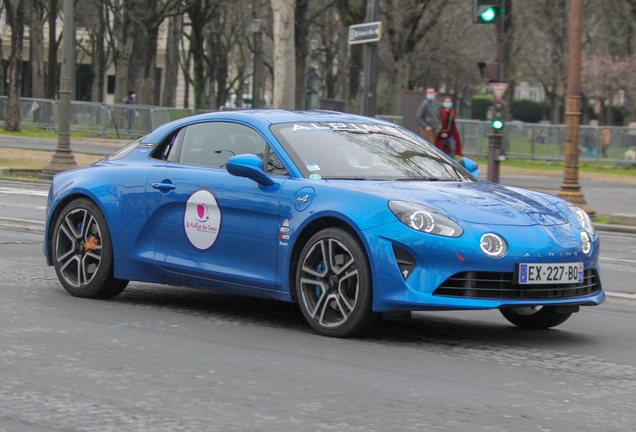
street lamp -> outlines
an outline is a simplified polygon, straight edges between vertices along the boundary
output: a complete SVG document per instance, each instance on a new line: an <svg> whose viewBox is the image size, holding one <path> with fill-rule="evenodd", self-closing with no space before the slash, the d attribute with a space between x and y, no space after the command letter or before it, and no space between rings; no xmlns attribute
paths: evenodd
<svg viewBox="0 0 636 432"><path fill-rule="evenodd" d="M56 149L50 162L42 170L39 174L39 178L50 180L57 173L78 167L70 146L70 116L71 108L72 76L74 72L72 58L75 54L74 45L73 12L73 0L64 0L63 4L64 20L62 43L63 60L61 69L60 84L59 122L58 131L58 141Z"/></svg>
<svg viewBox="0 0 636 432"><path fill-rule="evenodd" d="M253 19L251 22L251 30L253 34L254 53L253 60L253 74L252 78L253 82L252 95L252 108L256 108L257 74L258 47L258 36L260 29L261 23L261 19Z"/></svg>
<svg viewBox="0 0 636 432"><path fill-rule="evenodd" d="M581 109L581 66L583 10L583 0L570 0L570 28L568 77L565 112L566 120L563 181L557 195L579 206L591 216L595 216L595 210L588 205L585 199L578 180L579 176L579 132Z"/></svg>

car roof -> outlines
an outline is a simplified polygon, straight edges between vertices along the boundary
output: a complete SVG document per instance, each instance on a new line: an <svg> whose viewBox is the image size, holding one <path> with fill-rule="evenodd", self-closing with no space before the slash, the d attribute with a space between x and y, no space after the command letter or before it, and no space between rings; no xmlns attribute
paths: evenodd
<svg viewBox="0 0 636 432"><path fill-rule="evenodd" d="M253 124L257 127L266 128L273 124L300 122L338 122L373 123L377 124L394 125L384 120L334 111L315 110L309 111L291 111L276 109L252 109L248 110L240 110L220 111L190 116L170 122L160 126L145 137L141 144L155 144L159 142L169 133L186 125L191 124L216 120L234 121Z"/></svg>

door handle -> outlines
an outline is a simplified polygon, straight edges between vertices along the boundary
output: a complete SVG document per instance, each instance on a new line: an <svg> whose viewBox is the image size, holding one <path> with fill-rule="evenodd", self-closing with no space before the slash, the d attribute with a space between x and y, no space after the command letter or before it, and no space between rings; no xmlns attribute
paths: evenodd
<svg viewBox="0 0 636 432"><path fill-rule="evenodd" d="M174 190L176 189L176 185L175 185L171 183L165 183L161 182L163 183L153 183L152 186L153 188L165 191Z"/></svg>

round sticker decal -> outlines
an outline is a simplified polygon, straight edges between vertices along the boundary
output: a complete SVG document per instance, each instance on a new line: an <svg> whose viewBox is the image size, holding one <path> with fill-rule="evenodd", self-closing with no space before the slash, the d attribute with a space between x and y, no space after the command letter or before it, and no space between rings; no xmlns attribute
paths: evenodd
<svg viewBox="0 0 636 432"><path fill-rule="evenodd" d="M184 227L188 239L195 248L202 250L208 249L216 242L221 220L221 213L215 198L210 192L203 190L199 190L190 196L186 204L186 208L184 216Z"/></svg>

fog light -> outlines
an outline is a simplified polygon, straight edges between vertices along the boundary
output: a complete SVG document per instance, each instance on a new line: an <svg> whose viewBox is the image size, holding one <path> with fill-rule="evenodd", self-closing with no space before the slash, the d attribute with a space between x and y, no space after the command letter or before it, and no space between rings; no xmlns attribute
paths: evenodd
<svg viewBox="0 0 636 432"><path fill-rule="evenodd" d="M499 258L505 255L507 251L507 245L504 239L496 234L489 233L482 236L480 242L481 249L489 256L493 258Z"/></svg>
<svg viewBox="0 0 636 432"><path fill-rule="evenodd" d="M580 237L581 238L582 250L586 255L589 255L591 251L591 241L589 235L585 232L581 232Z"/></svg>

